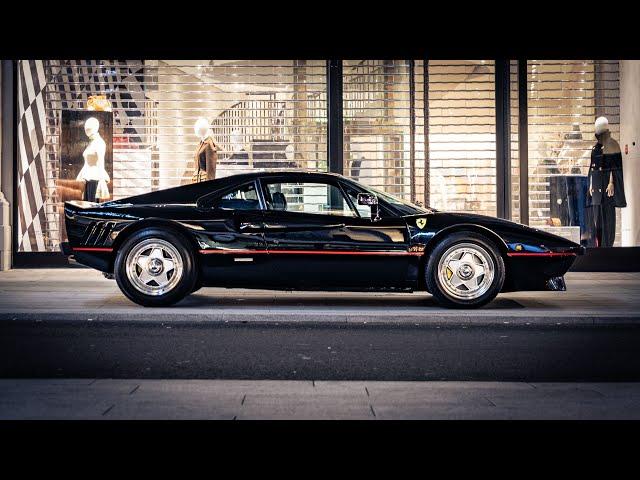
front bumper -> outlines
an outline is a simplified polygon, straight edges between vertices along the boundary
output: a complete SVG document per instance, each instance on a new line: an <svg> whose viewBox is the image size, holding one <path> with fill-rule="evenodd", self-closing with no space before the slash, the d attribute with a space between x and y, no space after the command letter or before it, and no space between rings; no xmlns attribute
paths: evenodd
<svg viewBox="0 0 640 480"><path fill-rule="evenodd" d="M552 291L566 291L566 284L565 280L563 276L559 276L557 277L553 277L547 280L546 283L547 290Z"/></svg>

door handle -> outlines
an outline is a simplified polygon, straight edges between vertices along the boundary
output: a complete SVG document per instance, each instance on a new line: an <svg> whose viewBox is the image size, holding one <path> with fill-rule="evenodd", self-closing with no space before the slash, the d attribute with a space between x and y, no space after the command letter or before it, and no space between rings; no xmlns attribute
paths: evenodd
<svg viewBox="0 0 640 480"><path fill-rule="evenodd" d="M249 222L241 222L239 227L240 231L260 231L262 227L261 226L260 224L256 224Z"/></svg>
<svg viewBox="0 0 640 480"><path fill-rule="evenodd" d="M295 225L271 224L265 224L265 230L282 230L295 231L318 230L322 230L337 229L344 228L346 224L320 225Z"/></svg>

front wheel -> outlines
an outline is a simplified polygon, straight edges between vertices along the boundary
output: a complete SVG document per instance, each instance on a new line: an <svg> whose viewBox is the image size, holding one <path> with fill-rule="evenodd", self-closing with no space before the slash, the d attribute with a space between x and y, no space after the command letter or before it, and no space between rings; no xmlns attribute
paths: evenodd
<svg viewBox="0 0 640 480"><path fill-rule="evenodd" d="M131 300L141 305L149 307L159 307L171 305L181 300L193 290L196 279L195 268L195 259L187 240L181 235L172 231L153 228L147 228L136 233L126 240L117 253L114 269L116 281L122 292Z"/></svg>
<svg viewBox="0 0 640 480"><path fill-rule="evenodd" d="M494 299L501 290L505 279L505 267L503 259L494 243L482 235L469 232L458 232L445 239L434 248L426 265L425 277L427 289L441 305L452 308L475 308L485 305Z"/></svg>

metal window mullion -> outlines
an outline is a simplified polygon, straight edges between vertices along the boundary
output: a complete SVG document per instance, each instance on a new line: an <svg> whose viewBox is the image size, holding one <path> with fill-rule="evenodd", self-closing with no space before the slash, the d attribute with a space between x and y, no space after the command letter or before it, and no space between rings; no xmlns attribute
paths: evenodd
<svg viewBox="0 0 640 480"><path fill-rule="evenodd" d="M416 149L415 144L415 129L416 125L415 118L415 60L409 60L409 91L410 97L409 101L410 139L410 185L410 195L411 201L416 202L416 181L415 174L416 170L415 159L415 153Z"/></svg>
<svg viewBox="0 0 640 480"><path fill-rule="evenodd" d="M327 73L327 120L328 124L327 133L327 153L329 172L344 174L343 143L343 130L344 126L343 109L343 69L342 60L328 60L326 65Z"/></svg>
<svg viewBox="0 0 640 480"><path fill-rule="evenodd" d="M423 63L423 118L424 152L424 203L426 206L430 206L430 159L429 136L429 60L424 58Z"/></svg>
<svg viewBox="0 0 640 480"><path fill-rule="evenodd" d="M518 99L519 103L518 110L518 126L519 168L520 209L519 213L520 217L520 222L527 225L529 224L529 179L528 136L528 105L527 72L527 60L521 60L518 60Z"/></svg>
<svg viewBox="0 0 640 480"><path fill-rule="evenodd" d="M510 149L510 60L499 59L495 61L495 104L496 126L496 212L498 218L511 219L511 187L510 183L511 173Z"/></svg>

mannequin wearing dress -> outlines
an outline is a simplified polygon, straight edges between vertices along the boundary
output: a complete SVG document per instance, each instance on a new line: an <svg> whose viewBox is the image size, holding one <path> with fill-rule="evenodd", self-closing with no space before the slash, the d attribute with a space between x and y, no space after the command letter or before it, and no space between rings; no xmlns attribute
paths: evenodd
<svg viewBox="0 0 640 480"><path fill-rule="evenodd" d="M106 144L99 133L99 123L96 118L92 117L85 122L85 132L90 142L83 152L84 164L77 177L77 181L85 181L85 186L83 199L87 201L94 202L99 199L103 200L108 199L110 195L107 184L111 180L105 168L105 162Z"/></svg>
<svg viewBox="0 0 640 480"><path fill-rule="evenodd" d="M217 162L217 147L212 138L212 134L207 120L203 118L199 118L196 123L194 128L196 135L201 139L195 153L195 170L192 179L193 183L202 181L215 179L216 166Z"/></svg>

